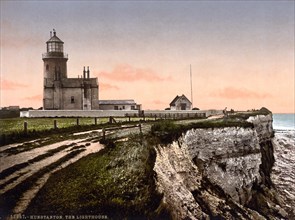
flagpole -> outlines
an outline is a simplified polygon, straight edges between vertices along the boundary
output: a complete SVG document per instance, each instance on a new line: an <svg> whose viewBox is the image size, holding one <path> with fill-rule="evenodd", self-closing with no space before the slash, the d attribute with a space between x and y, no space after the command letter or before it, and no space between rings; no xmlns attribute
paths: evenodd
<svg viewBox="0 0 295 220"><path fill-rule="evenodd" d="M193 94L192 81L192 76L191 63L190 65L190 79L191 91L191 95L192 109L193 107Z"/></svg>

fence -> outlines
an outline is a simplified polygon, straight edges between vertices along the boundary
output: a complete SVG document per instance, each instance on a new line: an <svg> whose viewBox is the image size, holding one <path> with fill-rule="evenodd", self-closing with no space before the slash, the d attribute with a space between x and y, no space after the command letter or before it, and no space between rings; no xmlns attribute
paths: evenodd
<svg viewBox="0 0 295 220"><path fill-rule="evenodd" d="M20 111L20 117L30 117L34 118L39 117L95 117L99 118L104 117L147 117L168 118L174 118L199 117L208 117L214 115L222 114L222 110L189 110L185 111L161 110L146 110L142 111L132 110L32 110L28 111Z"/></svg>
<svg viewBox="0 0 295 220"><path fill-rule="evenodd" d="M125 122L138 121L153 121L167 119L196 119L205 118L206 113L164 113L166 114L152 112L146 113L142 112L141 114L133 114L127 113L126 112L124 116L113 117L115 116L103 117L108 119L105 121L111 124L116 124L123 121ZM53 123L51 128L56 129L58 129L58 119L53 119ZM24 121L23 126L24 132L27 133L29 125L27 121ZM93 120L93 124L86 124L89 125L97 125L100 118L98 117L94 117ZM80 119L83 117L76 117L76 122L74 125L78 126L82 124L80 124ZM50 128L50 124L48 128L49 130Z"/></svg>

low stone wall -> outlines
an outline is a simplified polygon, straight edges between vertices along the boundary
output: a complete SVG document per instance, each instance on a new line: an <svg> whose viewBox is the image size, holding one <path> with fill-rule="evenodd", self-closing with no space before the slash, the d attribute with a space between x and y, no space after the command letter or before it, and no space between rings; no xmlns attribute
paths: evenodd
<svg viewBox="0 0 295 220"><path fill-rule="evenodd" d="M138 110L31 110L27 111L20 111L20 117L28 117L32 118L47 117L111 117L109 116L116 117L124 117L128 116L135 117L143 117L143 116L147 117L170 118L178 118L201 117L208 117L214 115L222 114L222 110L187 110L183 111L163 110L144 110L139 112Z"/></svg>
<svg viewBox="0 0 295 220"><path fill-rule="evenodd" d="M136 116L138 115L138 111L134 110L130 111L107 110L31 110L27 112L21 112L20 117L29 117L33 118L40 117L111 117L109 116L118 117L123 117L127 114L131 116Z"/></svg>
<svg viewBox="0 0 295 220"><path fill-rule="evenodd" d="M144 110L144 115L147 117L155 117L153 116L161 117L165 117L165 116L170 118L177 117L175 118L184 117L182 118L191 117L209 117L209 116L222 114L222 110Z"/></svg>

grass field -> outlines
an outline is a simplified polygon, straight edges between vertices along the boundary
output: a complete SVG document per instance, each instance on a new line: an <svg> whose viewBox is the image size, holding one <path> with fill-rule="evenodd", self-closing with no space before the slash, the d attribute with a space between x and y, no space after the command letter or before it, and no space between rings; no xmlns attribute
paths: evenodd
<svg viewBox="0 0 295 220"><path fill-rule="evenodd" d="M57 127L60 128L65 128L75 126L77 125L77 118L9 118L5 119L0 119L0 134L5 134L18 133L23 131L24 129L24 122L26 121L28 125L28 131L42 131L49 130L53 128L54 128L54 120L58 121L57 122ZM94 125L95 123L95 119L93 118L79 118L79 125L83 126L84 125ZM103 124L108 122L110 118L97 118L97 124ZM116 118L117 123L118 122L127 121L130 119L126 118ZM132 121L137 121L141 119L142 118L131 118Z"/></svg>
<svg viewBox="0 0 295 220"><path fill-rule="evenodd" d="M77 125L77 119L75 118L56 118L58 119L52 118L12 118L7 119L0 119L0 133L3 134L7 134L15 132L20 132L24 130L24 122L26 121L28 125L28 131L33 131L31 130L39 131L48 130L54 128L54 119L55 121L56 119L58 128L64 128L73 126ZM92 118L80 118L79 120L79 124L82 125L89 125L94 124L94 119ZM98 123L102 123L106 122L107 118L102 120L98 121Z"/></svg>

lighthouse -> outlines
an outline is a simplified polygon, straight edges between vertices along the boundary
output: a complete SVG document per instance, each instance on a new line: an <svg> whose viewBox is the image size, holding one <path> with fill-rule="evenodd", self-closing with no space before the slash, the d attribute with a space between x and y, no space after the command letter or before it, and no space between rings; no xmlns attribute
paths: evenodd
<svg viewBox="0 0 295 220"><path fill-rule="evenodd" d="M87 72L84 67L82 76L77 78L68 78L67 70L67 66L68 56L64 51L64 42L58 38L55 29L53 29L53 32L50 32L50 39L46 43L46 53L42 53L42 57L44 69L44 79L43 102L43 109L48 110L87 110L98 109L98 85L97 78L90 78L90 72L89 67L87 67Z"/></svg>
<svg viewBox="0 0 295 220"><path fill-rule="evenodd" d="M44 109L62 109L62 99L61 88L62 84L61 83L61 79L67 78L67 65L68 55L64 53L63 48L64 42L59 39L56 35L56 32L53 28L53 37L50 31L50 39L46 43L46 49L47 47L46 53L42 54L42 58L44 63L44 86L43 105Z"/></svg>

